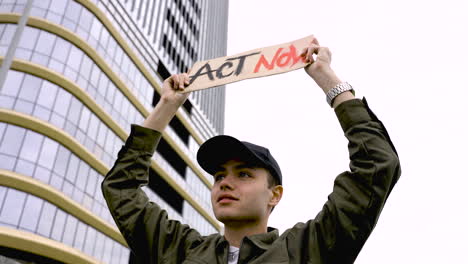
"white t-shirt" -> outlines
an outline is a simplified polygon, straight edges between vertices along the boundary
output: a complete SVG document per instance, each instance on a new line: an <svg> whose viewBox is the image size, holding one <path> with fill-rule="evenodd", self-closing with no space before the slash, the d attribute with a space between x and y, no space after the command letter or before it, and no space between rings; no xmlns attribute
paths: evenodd
<svg viewBox="0 0 468 264"><path fill-rule="evenodd" d="M237 264L239 256L239 248L232 246L229 247L228 260L228 264Z"/></svg>

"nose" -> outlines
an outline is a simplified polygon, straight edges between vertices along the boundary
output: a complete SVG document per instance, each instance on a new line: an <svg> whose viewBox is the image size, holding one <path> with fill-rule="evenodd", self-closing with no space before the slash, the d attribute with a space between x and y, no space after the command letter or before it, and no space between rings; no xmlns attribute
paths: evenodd
<svg viewBox="0 0 468 264"><path fill-rule="evenodd" d="M221 181L219 186L221 190L233 190L234 188L234 186L232 180L233 177L229 176L231 175L226 175Z"/></svg>

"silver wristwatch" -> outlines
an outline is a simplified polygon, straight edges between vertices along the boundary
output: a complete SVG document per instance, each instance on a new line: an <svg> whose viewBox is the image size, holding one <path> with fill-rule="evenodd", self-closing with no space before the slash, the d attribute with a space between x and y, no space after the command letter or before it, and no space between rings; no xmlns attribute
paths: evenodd
<svg viewBox="0 0 468 264"><path fill-rule="evenodd" d="M347 91L351 91L354 95L354 91L353 88L349 83L345 82L337 85L328 91L326 95L326 99L328 104L332 107L333 101L335 98L337 96L342 93Z"/></svg>

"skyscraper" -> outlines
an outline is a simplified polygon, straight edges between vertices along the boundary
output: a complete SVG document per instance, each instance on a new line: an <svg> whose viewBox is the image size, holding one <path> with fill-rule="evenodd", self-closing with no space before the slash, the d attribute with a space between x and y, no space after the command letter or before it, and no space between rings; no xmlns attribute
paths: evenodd
<svg viewBox="0 0 468 264"><path fill-rule="evenodd" d="M222 0L0 0L0 59L2 66L0 73L0 101L0 262L14 263L15 259L28 263L129 263L131 255L106 206L100 188L103 177L113 164L119 150L128 135L132 123L141 124L158 100L161 82L172 74L187 71L195 61L226 55L228 1ZM150 183L144 190L152 200L168 211L170 217L192 226L205 235L220 231L221 227L213 215L210 202L210 188L213 180L196 163L195 154L200 144L208 138L223 132L224 114L224 87L193 93L165 131L151 164ZM23 16L27 23L21 23Z"/></svg>

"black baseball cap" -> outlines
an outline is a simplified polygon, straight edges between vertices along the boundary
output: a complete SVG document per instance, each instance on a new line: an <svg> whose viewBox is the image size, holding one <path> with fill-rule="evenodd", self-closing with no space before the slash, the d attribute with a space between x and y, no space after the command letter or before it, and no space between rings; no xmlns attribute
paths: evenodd
<svg viewBox="0 0 468 264"><path fill-rule="evenodd" d="M267 169L280 185L282 184L282 176L280 167L267 148L244 141L241 141L231 136L221 135L209 139L201 145L197 153L197 160L201 167L207 172L212 175L217 171L222 164L232 159L236 159Z"/></svg>

